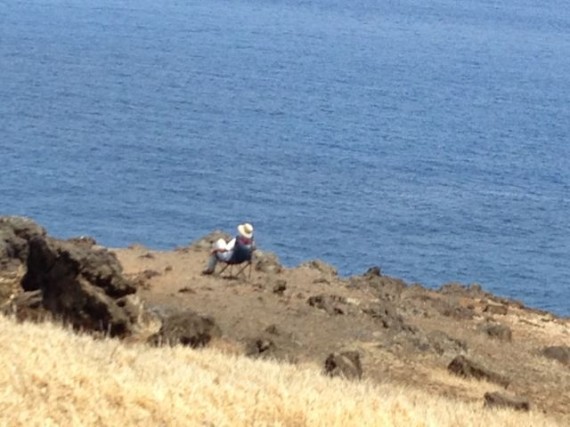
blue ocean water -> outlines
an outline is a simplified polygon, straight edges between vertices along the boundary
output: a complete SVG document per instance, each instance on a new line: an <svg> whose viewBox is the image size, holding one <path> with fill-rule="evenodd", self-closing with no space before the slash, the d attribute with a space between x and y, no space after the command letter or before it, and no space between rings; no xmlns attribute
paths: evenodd
<svg viewBox="0 0 570 427"><path fill-rule="evenodd" d="M399 1L253 0L228 1L70 0L0 1L0 215L29 215L56 236L92 235L103 245L116 247L138 242L161 250L183 245L217 228L231 230L246 219L255 225L260 247L276 252L287 266L318 257L337 266L342 274L360 274L373 265L381 266L384 273L433 287L452 281L481 284L486 289L562 315L570 315L570 10L562 0L403 0Z"/></svg>

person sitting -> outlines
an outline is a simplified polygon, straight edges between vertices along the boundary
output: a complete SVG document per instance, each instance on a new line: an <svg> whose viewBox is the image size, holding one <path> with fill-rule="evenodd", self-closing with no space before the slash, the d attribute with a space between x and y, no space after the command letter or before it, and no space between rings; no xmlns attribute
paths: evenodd
<svg viewBox="0 0 570 427"><path fill-rule="evenodd" d="M221 238L216 241L211 252L206 269L201 273L205 275L210 275L214 273L216 266L219 261L229 264L240 264L246 261L250 261L252 254L255 249L255 244L253 234L254 230L252 225L248 223L244 223L237 226L238 235L228 242Z"/></svg>

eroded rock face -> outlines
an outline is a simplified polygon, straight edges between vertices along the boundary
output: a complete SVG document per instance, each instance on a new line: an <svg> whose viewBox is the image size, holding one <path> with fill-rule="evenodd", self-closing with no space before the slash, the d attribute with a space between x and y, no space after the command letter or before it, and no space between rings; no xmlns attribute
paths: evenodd
<svg viewBox="0 0 570 427"><path fill-rule="evenodd" d="M159 332L151 336L148 341L152 345L182 345L194 348L202 347L206 345L214 338L220 337L223 333L212 317L201 316L194 312L190 311L184 311L186 312L176 313L168 317L164 320Z"/></svg>
<svg viewBox="0 0 570 427"><path fill-rule="evenodd" d="M46 230L28 218L20 217L0 217L0 268L4 269L15 261L25 263L28 255L28 241L34 237L46 237Z"/></svg>
<svg viewBox="0 0 570 427"><path fill-rule="evenodd" d="M28 254L28 240L33 237L38 236L45 236L46 233L44 229L29 219L21 217L0 217L0 307L17 294L20 287L19 283Z"/></svg>
<svg viewBox="0 0 570 427"><path fill-rule="evenodd" d="M117 303L119 299L135 292L136 288L122 274L122 269L114 254L102 248L97 248L66 241L62 241L47 237L34 236L28 242L27 270L21 285L26 292L40 290L42 295L42 307L79 329L108 333L112 336L125 336L132 332L133 324L126 310Z"/></svg>

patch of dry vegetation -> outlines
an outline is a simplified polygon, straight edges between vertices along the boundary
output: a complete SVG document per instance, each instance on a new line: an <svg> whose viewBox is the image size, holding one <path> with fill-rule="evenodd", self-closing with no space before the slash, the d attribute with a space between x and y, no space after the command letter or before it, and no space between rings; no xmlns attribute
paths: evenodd
<svg viewBox="0 0 570 427"><path fill-rule="evenodd" d="M213 349L193 350L186 348L152 348L137 344L127 345L116 340L95 340L88 336L80 336L51 324L17 323L0 315L0 426L51 426L55 425L94 426L98 425L177 426L205 425L226 426L456 426L550 426L557 425L540 414L484 410L480 404L468 404L431 396L427 393L388 384L377 386L364 382L352 383L322 376L315 369L253 360Z"/></svg>

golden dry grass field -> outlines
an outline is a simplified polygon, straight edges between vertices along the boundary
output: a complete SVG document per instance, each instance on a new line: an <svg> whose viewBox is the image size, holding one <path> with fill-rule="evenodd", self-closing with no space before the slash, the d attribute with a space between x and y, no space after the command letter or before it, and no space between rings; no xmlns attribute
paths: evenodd
<svg viewBox="0 0 570 427"><path fill-rule="evenodd" d="M245 358L215 347L199 350L181 347L167 348L154 348L141 344L130 344L110 339L96 340L89 336L76 334L53 324L18 323L0 315L0 426L323 426L431 426L538 427L559 425L538 412L520 413L507 410L485 410L481 404L467 404L388 383L375 385L365 382L351 382L322 376L317 367L308 365L295 366Z"/></svg>

